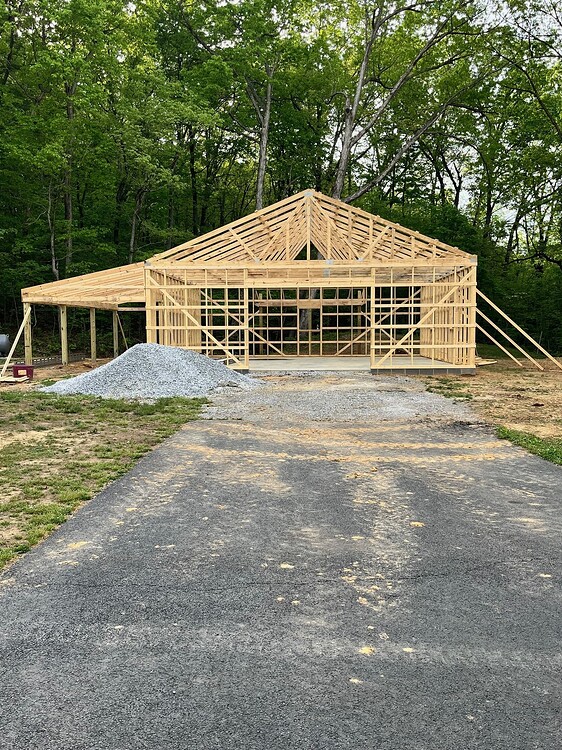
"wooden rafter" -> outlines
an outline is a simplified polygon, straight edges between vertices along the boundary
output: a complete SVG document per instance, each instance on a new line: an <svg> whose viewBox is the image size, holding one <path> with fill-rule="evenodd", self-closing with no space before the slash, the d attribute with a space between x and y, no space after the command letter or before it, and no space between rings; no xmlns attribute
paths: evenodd
<svg viewBox="0 0 562 750"><path fill-rule="evenodd" d="M145 299L144 270L144 263L140 262L48 283L22 289L22 301L34 304L65 305L71 307L79 307L105 309L117 309L120 304L133 303L144 303Z"/></svg>
<svg viewBox="0 0 562 750"><path fill-rule="evenodd" d="M307 190L158 255L149 261L156 266L168 263L226 263L255 260L265 262L294 259L302 247L313 245L327 258L349 261L386 260L391 257L398 260L439 258L459 262L470 259L469 255L455 248L331 198L312 190ZM291 227L289 241L286 232L287 223Z"/></svg>

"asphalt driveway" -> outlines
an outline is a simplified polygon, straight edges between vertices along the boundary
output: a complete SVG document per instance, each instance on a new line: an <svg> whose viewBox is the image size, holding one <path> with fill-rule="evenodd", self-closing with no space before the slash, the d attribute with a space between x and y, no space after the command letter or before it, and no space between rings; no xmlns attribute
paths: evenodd
<svg viewBox="0 0 562 750"><path fill-rule="evenodd" d="M317 379L297 378L243 394L228 392L218 398L208 420L189 424L78 512L49 539L8 569L0 583L0 749L5 750L180 750L445 750L559 750L561 742L561 592L562 470L495 438L462 407L403 383L350 377Z"/></svg>

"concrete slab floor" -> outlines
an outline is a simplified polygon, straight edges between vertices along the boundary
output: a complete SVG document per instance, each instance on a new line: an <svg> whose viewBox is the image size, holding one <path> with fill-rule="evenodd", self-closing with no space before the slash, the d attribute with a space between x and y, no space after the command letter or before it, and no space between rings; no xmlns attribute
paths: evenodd
<svg viewBox="0 0 562 750"><path fill-rule="evenodd" d="M370 371L370 358L365 356L298 356L293 357L274 357L261 359L255 358L250 358L250 372L270 373L281 372L313 371L336 372L363 371ZM446 363L419 356L410 357L405 355L399 355L392 358L392 364L389 359L384 362L380 372L408 372L428 370L439 370L442 366L447 372L459 369Z"/></svg>
<svg viewBox="0 0 562 750"><path fill-rule="evenodd" d="M370 357L327 357L301 356L299 357L284 357L261 359L250 359L250 372L281 372L304 371L328 371L332 372L343 371L370 371Z"/></svg>

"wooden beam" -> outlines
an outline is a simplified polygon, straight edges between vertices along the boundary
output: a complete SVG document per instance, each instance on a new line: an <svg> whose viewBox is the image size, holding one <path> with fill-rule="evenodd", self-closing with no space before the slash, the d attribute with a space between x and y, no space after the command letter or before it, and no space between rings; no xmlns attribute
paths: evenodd
<svg viewBox="0 0 562 750"><path fill-rule="evenodd" d="M28 321L31 314L31 306L25 312L22 322L18 331L15 338L11 348L0 372L0 377L3 377L12 358L15 351L16 347Z"/></svg>
<svg viewBox="0 0 562 750"><path fill-rule="evenodd" d="M311 260L311 201L307 194L306 205L306 248L307 260Z"/></svg>
<svg viewBox="0 0 562 750"><path fill-rule="evenodd" d="M231 236L253 260L259 262L259 258L254 254L252 250L246 242L230 228L228 228L228 231Z"/></svg>
<svg viewBox="0 0 562 750"><path fill-rule="evenodd" d="M68 365L69 361L68 341L67 320L67 307L62 304L59 308L60 336L61 344L61 357L62 365Z"/></svg>
<svg viewBox="0 0 562 750"><path fill-rule="evenodd" d="M97 358L97 351L96 328L96 312L95 308L90 308L90 357L92 362L96 362Z"/></svg>
<svg viewBox="0 0 562 750"><path fill-rule="evenodd" d="M216 347L223 350L227 356L232 358L239 364L243 365L243 362L212 335L209 329L201 325L201 321L199 321L184 308L163 288L159 287L158 283L151 276L147 276L148 285L159 289L161 295L167 299L171 308L177 308L187 322L195 325L196 329L201 330L204 335L216 345ZM228 310L228 304L223 307L225 314L231 314Z"/></svg>
<svg viewBox="0 0 562 750"><path fill-rule="evenodd" d="M452 288L443 296L437 301L436 306L431 309L424 315L420 318L419 322L412 327L395 345L391 347L377 363L377 368L398 349L413 335L414 331L429 319L434 314L438 306L444 303L461 287L466 283L462 282Z"/></svg>
<svg viewBox="0 0 562 750"><path fill-rule="evenodd" d="M33 361L32 344L31 308L31 303L23 303L24 317L26 321L24 328L24 344L25 358L24 360L26 365L32 365ZM29 315L27 314L29 309Z"/></svg>
<svg viewBox="0 0 562 750"><path fill-rule="evenodd" d="M487 297L484 293L477 289L477 294L485 301L520 333L541 352L549 359L560 369L562 370L562 364L558 361L534 339L528 334L505 313Z"/></svg>
<svg viewBox="0 0 562 750"><path fill-rule="evenodd" d="M522 368L523 364L500 343L486 330L480 324L476 323L476 327L495 345L499 348L515 362L518 366Z"/></svg>
<svg viewBox="0 0 562 750"><path fill-rule="evenodd" d="M246 283L243 290L243 331L244 353L244 364L245 368L249 369L249 345L250 341L249 318L249 290Z"/></svg>
<svg viewBox="0 0 562 750"><path fill-rule="evenodd" d="M116 358L119 356L119 327L118 312L113 310L112 317L113 341L113 357Z"/></svg>
<svg viewBox="0 0 562 750"><path fill-rule="evenodd" d="M157 303L157 292L153 284L150 283L152 279L152 270L148 265L145 269L145 306L146 310L145 317L145 337L147 343L158 343L158 335L157 326L158 322Z"/></svg>
<svg viewBox="0 0 562 750"><path fill-rule="evenodd" d="M126 351L129 348L127 340L121 320L118 312L116 312L119 329L121 333L125 346Z"/></svg>
<svg viewBox="0 0 562 750"><path fill-rule="evenodd" d="M477 313L490 325L497 331L513 346L519 351L539 370L543 371L544 367L541 365L506 333L493 321L484 314L481 310L477 309Z"/></svg>

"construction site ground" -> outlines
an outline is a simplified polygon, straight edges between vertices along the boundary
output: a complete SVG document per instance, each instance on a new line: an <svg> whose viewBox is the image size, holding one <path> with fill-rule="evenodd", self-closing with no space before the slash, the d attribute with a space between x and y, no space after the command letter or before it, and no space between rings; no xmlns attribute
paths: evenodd
<svg viewBox="0 0 562 750"><path fill-rule="evenodd" d="M538 360L545 369L541 373L523 358L521 368L506 357L491 365L478 367L474 376L438 376L434 377L414 376L431 387L445 382L446 387L436 389L446 394L451 391L471 395L471 406L480 417L492 424L526 432L545 438L562 438L562 372L546 359ZM37 368L34 381L6 386L0 386L0 390L32 390L42 381L52 382L63 377L72 377L109 361L99 359L95 366L88 360L62 365Z"/></svg>
<svg viewBox="0 0 562 750"><path fill-rule="evenodd" d="M262 388L220 391L200 419L183 427L85 505L41 544L7 568L0 583L0 606L3 616L0 662L0 734L5 750L133 750L142 749L255 750L441 750L559 750L561 554L562 469L500 439L472 407L491 409L488 390L469 399L460 395L495 373L486 369L472 380L431 379L428 393L422 379L376 378L359 373L273 378ZM517 388L543 387L531 397L543 402L551 376L516 375ZM525 402L521 414L544 408L527 403L527 392L513 388L513 403ZM500 399L500 380L492 388Z"/></svg>

